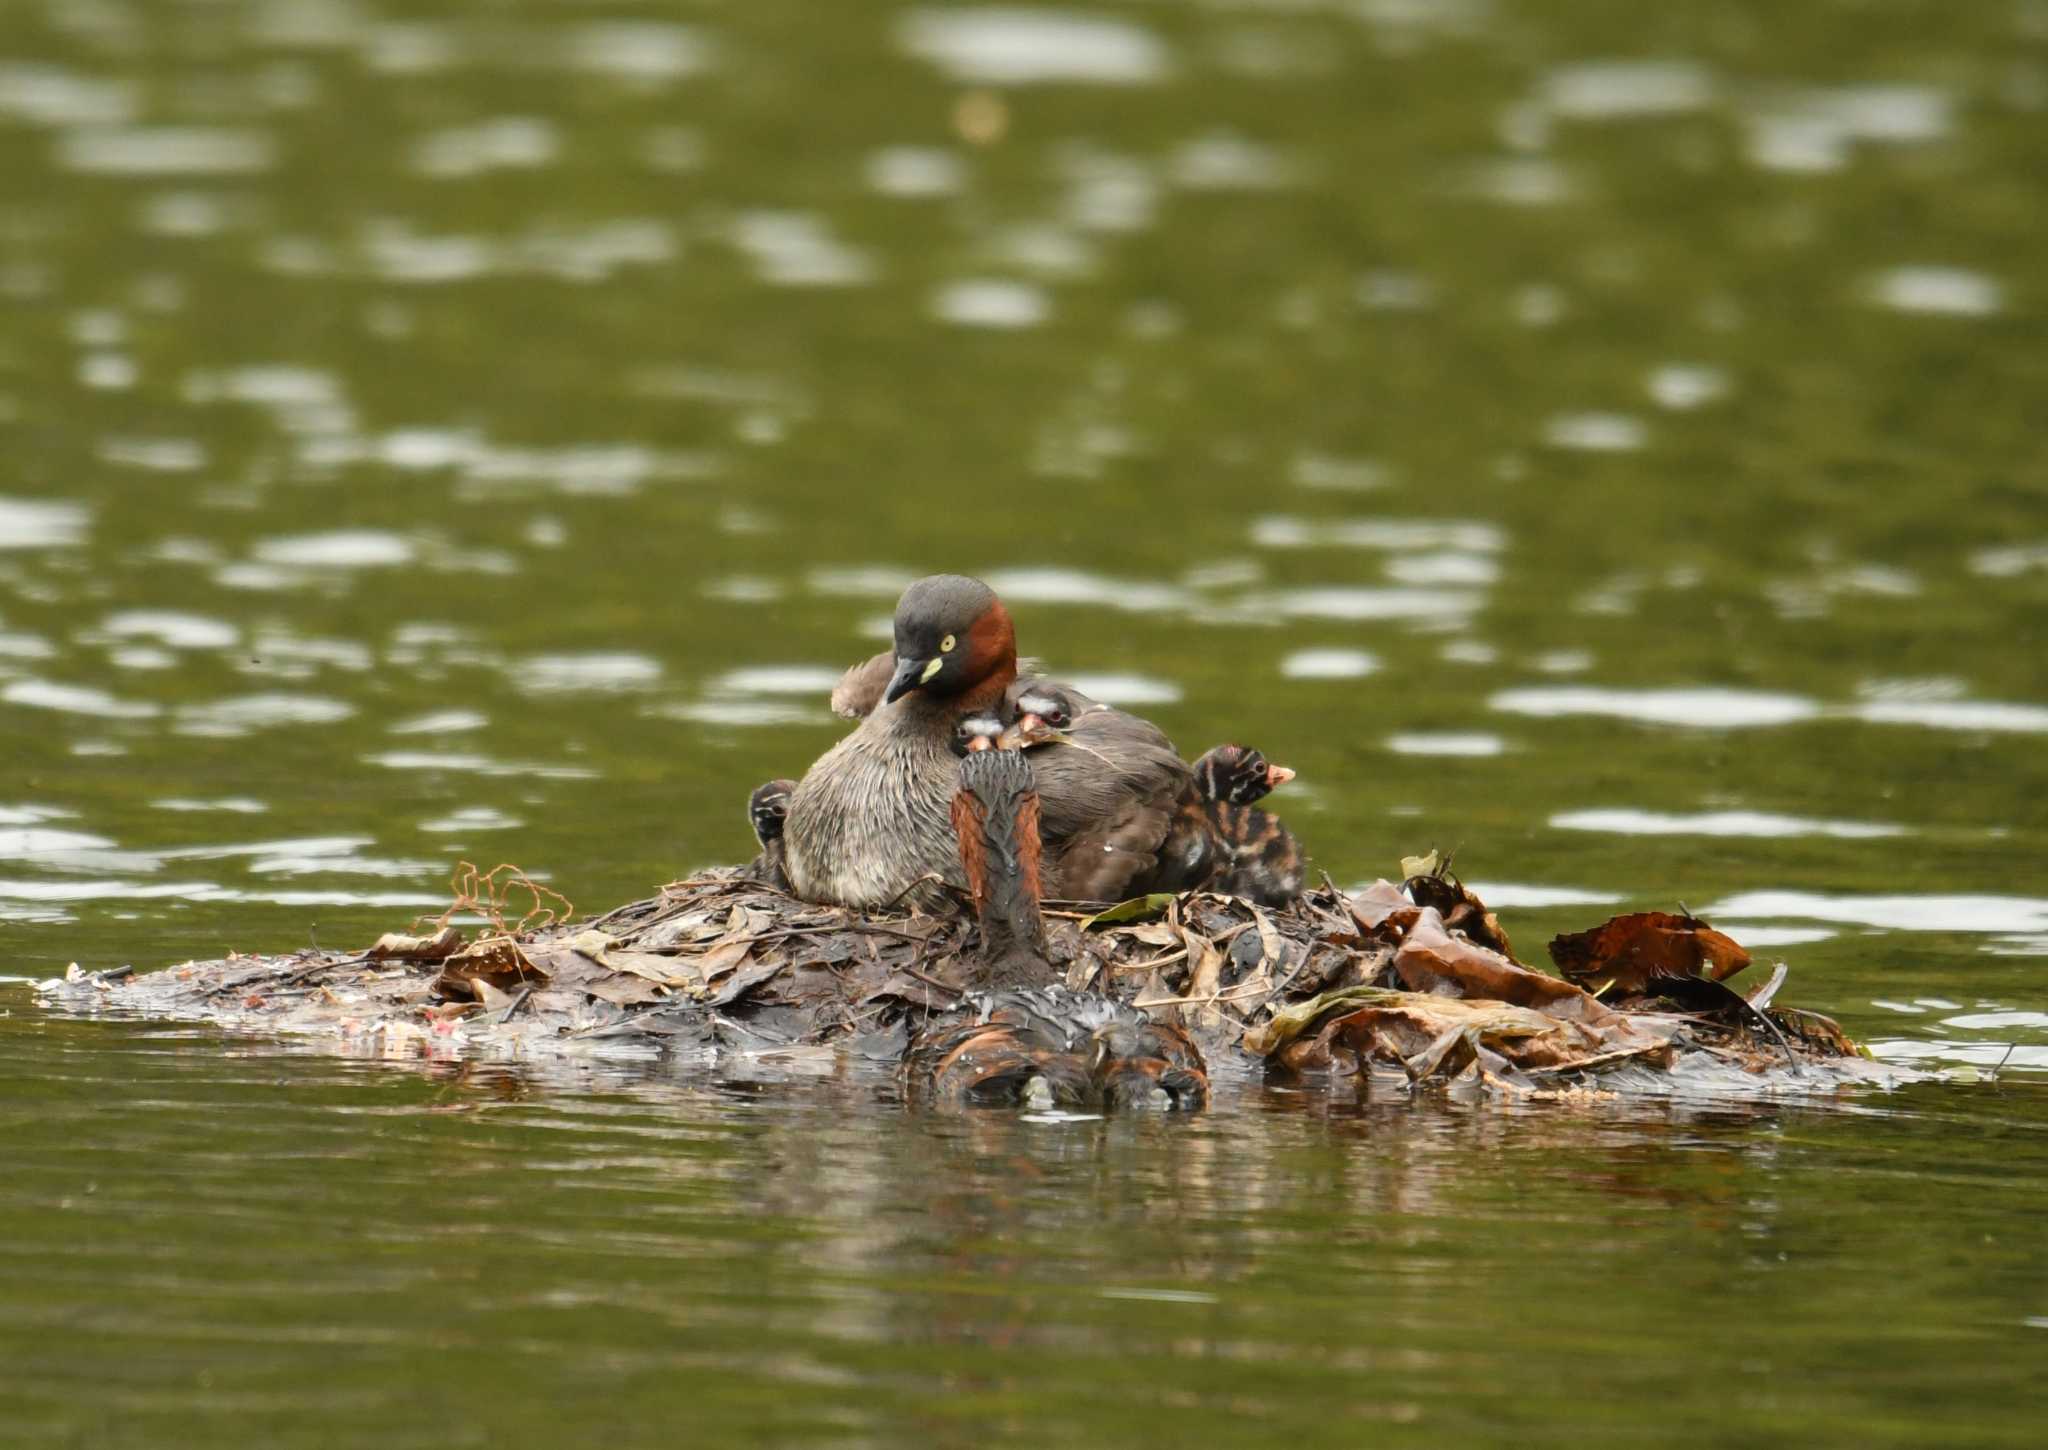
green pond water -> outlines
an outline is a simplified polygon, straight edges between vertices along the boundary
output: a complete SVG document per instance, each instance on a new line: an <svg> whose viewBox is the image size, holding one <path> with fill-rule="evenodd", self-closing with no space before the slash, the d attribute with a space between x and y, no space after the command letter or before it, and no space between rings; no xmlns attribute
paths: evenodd
<svg viewBox="0 0 2048 1450"><path fill-rule="evenodd" d="M1216 0L1061 7L532 0L6 0L0 11L0 988L0 1443L37 1446L819 1443L2039 1445L2048 1405L2048 450L2047 446L2048 5ZM874 1070L720 1062L368 1062L189 1026L66 1019L37 1005L32 978L369 938L443 904L454 863L517 861L594 911L750 850L744 796L831 743L830 679L877 645L902 582L941 567L985 574L1009 599L1026 651L1164 725L1187 752L1242 739L1301 772L1274 802L1340 884L1444 845L1531 958L1552 933L1683 901L1792 974L1783 999L1834 1014L1882 1059L1937 1075L1891 1092L1724 1103L1465 1104L1226 1078L1194 1121L909 1114Z"/></svg>

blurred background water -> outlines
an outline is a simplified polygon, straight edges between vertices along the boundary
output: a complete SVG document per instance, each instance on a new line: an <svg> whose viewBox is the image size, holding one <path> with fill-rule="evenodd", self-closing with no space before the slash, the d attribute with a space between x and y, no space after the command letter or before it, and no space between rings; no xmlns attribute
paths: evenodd
<svg viewBox="0 0 2048 1450"><path fill-rule="evenodd" d="M2048 3L1536 4L1505 0L1197 0L1062 7L549 0L8 0L0 38L0 974L361 942L444 900L453 862L517 860L592 910L749 851L744 795L836 738L823 698L839 668L877 648L901 583L941 567L984 574L1012 603L1025 649L1166 726L1187 752L1239 738L1302 772L1276 803L1339 882L1366 882L1427 845L1447 846L1525 948L1624 908L1690 905L1794 972L1787 999L1833 1013L1888 1060L1997 1074L1824 1107L1459 1110L1239 1084L1198 1124L918 1120L850 1068L797 1084L687 1063L506 1072L351 1063L185 1030L53 1020L0 984L0 1413L32 1444L558 1443L569 1437L879 1441L1516 1438L1553 1442L2034 1444L2048 1316L2040 1195L2048 1176L2048 762L2042 230L2048 215Z"/></svg>

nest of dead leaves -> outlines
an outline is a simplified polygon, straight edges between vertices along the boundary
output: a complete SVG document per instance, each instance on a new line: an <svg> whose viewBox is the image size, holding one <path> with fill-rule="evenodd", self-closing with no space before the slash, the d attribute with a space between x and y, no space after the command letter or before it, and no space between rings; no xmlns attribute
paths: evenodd
<svg viewBox="0 0 2048 1450"><path fill-rule="evenodd" d="M1550 943L1561 977L1522 964L1496 918L1439 861L1425 857L1405 880L1346 894L1327 881L1280 909L1210 892L1152 896L1110 907L1047 904L1047 955L1071 988L1104 992L1189 1028L1214 1063L1235 1053L1282 1072L1388 1075L1524 1093L1705 1070L1753 1074L1851 1058L1858 1050L1828 1019L1773 1006L1784 968L1746 997L1726 984L1750 959L1735 942L1694 917L1642 912ZM481 873L464 863L449 912L352 955L316 952L188 963L166 972L49 985L124 997L130 1009L306 1031L376 1032L385 1047L517 1043L520 1050L611 1039L758 1050L828 1046L883 1060L898 1057L917 1027L960 1000L980 945L968 910L863 912L799 901L737 870L711 870L593 919L575 922L571 905L512 866ZM453 923L465 916L483 923L467 935Z"/></svg>

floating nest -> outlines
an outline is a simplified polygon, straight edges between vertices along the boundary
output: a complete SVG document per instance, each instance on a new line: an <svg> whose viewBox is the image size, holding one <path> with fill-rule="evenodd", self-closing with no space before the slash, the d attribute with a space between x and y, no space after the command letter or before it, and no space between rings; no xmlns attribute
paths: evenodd
<svg viewBox="0 0 2048 1450"><path fill-rule="evenodd" d="M1047 903L1047 956L1071 989L1102 992L1190 1030L1212 1067L1408 1084L1429 1082L1509 1097L1696 1090L1717 1093L1810 1089L1887 1078L1827 1017L1774 1005L1784 967L1745 997L1724 980L1751 964L1738 944L1694 917L1644 912L1550 943L1561 977L1521 964L1494 916L1439 863L1429 859L1404 881L1348 894L1327 881L1279 909L1212 892L1152 896L1106 908ZM465 864L448 914L353 953L316 950L187 962L157 972L78 972L39 985L45 1003L60 1010L211 1022L234 1030L323 1036L345 1051L395 1057L691 1054L840 1055L896 1062L925 1021L956 1006L968 992L980 945L970 910L857 911L799 901L737 869L710 870L592 919L573 920L569 904L509 866L484 874ZM453 923L467 916L483 923L467 935Z"/></svg>

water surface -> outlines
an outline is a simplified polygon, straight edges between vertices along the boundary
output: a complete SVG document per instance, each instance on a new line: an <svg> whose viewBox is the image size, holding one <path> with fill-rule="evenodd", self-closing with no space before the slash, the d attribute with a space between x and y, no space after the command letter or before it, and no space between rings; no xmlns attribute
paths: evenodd
<svg viewBox="0 0 2048 1450"><path fill-rule="evenodd" d="M1197 1124L923 1120L855 1069L676 1064L515 1073L340 1061L182 1030L54 1020L2 985L0 1414L47 1444L556 1442L573 1435L859 1440L1471 1438L2032 1443L2048 1306L2040 1228L2048 1056L2048 681L2039 232L2048 208L2048 21L2037 6L1547 7L1514 3L1014 6L19 0L0 17L0 858L0 974L359 942L443 901L454 862L516 860L593 910L748 850L744 795L834 739L824 688L877 643L901 583L938 567L984 573L1012 602L1026 649L1163 723L1187 751L1244 739L1302 772L1277 803L1339 882L1366 882L1429 845L1450 847L1523 949L1620 909L1691 905L1793 971L1788 999L1835 1014L1885 1058L1969 1077L1836 1104L1463 1108L1238 1084Z"/></svg>

